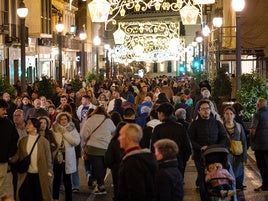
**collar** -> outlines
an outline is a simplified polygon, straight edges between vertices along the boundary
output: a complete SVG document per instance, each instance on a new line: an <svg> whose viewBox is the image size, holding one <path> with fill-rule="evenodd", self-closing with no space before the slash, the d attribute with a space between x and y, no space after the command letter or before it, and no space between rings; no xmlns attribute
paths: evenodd
<svg viewBox="0 0 268 201"><path fill-rule="evenodd" d="M139 146L135 146L133 147L132 147L126 150L126 154L127 154L135 150L140 150L142 148Z"/></svg>

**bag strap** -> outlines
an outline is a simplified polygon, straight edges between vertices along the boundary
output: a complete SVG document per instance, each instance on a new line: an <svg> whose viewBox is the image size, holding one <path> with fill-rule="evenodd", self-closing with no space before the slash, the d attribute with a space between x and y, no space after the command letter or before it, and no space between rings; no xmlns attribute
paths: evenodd
<svg viewBox="0 0 268 201"><path fill-rule="evenodd" d="M40 134L35 141L29 154L30 157L32 153L34 148L40 137Z"/></svg>
<svg viewBox="0 0 268 201"><path fill-rule="evenodd" d="M90 138L93 134L104 122L107 118L105 117L103 121L92 131L91 135L88 136L84 144L86 145Z"/></svg>

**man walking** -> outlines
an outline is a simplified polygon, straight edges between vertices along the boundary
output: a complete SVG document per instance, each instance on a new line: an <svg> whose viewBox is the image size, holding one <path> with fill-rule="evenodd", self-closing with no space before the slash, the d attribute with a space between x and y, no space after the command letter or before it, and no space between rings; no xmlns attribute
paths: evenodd
<svg viewBox="0 0 268 201"><path fill-rule="evenodd" d="M254 151L255 151L255 155L258 169L259 169L261 175L262 181L262 185L254 190L255 191L268 191L268 111L267 102L268 101L263 98L261 98L257 100L257 102L256 106L257 112L254 114L251 127L251 146Z"/></svg>
<svg viewBox="0 0 268 201"><path fill-rule="evenodd" d="M204 171L205 169L202 154L207 148L209 145L220 144L227 146L229 145L227 140L227 136L226 131L221 122L215 119L211 114L211 108L208 100L200 100L197 107L198 111L198 115L197 119L192 122L189 127L188 132L192 144L193 150L193 154L195 165L197 169L198 175L198 184L200 188L200 193L201 201L207 201L205 186L205 175Z"/></svg>
<svg viewBox="0 0 268 201"><path fill-rule="evenodd" d="M0 197L6 194L8 194L8 196L13 197L12 180L11 178L8 178L12 175L7 173L10 172L10 171L8 167L8 162L10 158L10 157L14 156L17 150L17 143L19 136L15 127L12 123L7 117L7 109L9 105L8 104L5 100L1 99L0 100L0 124L1 132L0 137L1 135L0 146Z"/></svg>
<svg viewBox="0 0 268 201"><path fill-rule="evenodd" d="M157 164L155 156L151 153L149 149L142 149L139 145L142 135L142 131L141 127L136 124L129 123L122 127L119 138L120 147L124 149L126 154L122 160L119 170L119 181L118 185L119 193L119 201L151 201L155 200L155 192L154 188L155 178L157 168Z"/></svg>

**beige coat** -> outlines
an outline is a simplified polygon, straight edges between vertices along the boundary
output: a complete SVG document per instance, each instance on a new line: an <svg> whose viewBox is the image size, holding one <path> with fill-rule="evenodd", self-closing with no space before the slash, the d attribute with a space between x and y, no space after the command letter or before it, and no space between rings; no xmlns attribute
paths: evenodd
<svg viewBox="0 0 268 201"><path fill-rule="evenodd" d="M52 191L53 169L51 155L50 147L49 143L45 137L41 136L37 143L38 150L37 153L37 159L38 171L43 199L43 201L52 201ZM26 136L19 141L17 155L19 159L20 160L21 160L27 156L26 146L27 144L28 136ZM19 190L23 183L27 175L27 171L26 173L18 174L18 179L17 194L18 195ZM17 201L19 201L19 197L17 196Z"/></svg>

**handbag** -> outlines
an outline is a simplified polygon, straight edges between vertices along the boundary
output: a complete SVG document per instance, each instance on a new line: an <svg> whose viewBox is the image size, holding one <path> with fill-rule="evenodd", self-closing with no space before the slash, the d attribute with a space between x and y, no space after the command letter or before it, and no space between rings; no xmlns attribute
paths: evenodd
<svg viewBox="0 0 268 201"><path fill-rule="evenodd" d="M104 119L93 131L90 136L87 137L87 138L81 147L81 155L83 160L88 160L89 158L87 152L87 143L94 132L103 124L106 119L105 117Z"/></svg>
<svg viewBox="0 0 268 201"><path fill-rule="evenodd" d="M62 152L64 144L63 139L62 139L60 147L58 148L55 156L54 163L59 165L63 163L64 161L63 150Z"/></svg>
<svg viewBox="0 0 268 201"><path fill-rule="evenodd" d="M32 148L29 154L24 158L20 161L19 161L17 165L17 169L18 173L23 173L27 172L28 169L31 162L31 155L36 144L40 137L40 134L34 143Z"/></svg>
<svg viewBox="0 0 268 201"><path fill-rule="evenodd" d="M243 153L243 149L242 142L239 140L230 140L230 152L234 155L241 155Z"/></svg>

